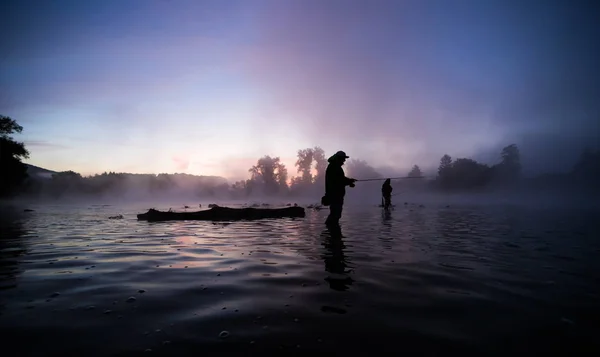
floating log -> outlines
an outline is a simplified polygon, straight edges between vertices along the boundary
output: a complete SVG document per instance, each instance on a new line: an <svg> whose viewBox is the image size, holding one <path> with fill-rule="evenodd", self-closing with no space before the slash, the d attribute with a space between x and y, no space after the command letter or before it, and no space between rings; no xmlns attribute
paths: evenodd
<svg viewBox="0 0 600 357"><path fill-rule="evenodd" d="M303 207L265 208L233 208L216 206L210 209L193 212L174 212L172 211L166 212L153 209L149 209L148 212L137 215L138 220L155 221L184 220L230 221L243 220L254 220L272 218L288 218L305 217L305 211Z"/></svg>

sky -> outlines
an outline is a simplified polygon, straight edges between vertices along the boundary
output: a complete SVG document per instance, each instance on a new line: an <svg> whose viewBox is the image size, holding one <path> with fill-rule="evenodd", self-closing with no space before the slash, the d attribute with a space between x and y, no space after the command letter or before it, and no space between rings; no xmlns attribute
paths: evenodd
<svg viewBox="0 0 600 357"><path fill-rule="evenodd" d="M404 0L390 1L327 0L224 0L10 1L0 3L4 29L0 35L0 114L10 116L25 128L15 139L24 141L31 154L28 163L56 171L73 170L86 175L108 171L143 173L175 172L223 176L233 180L248 177L248 169L263 155L279 156L293 176L297 150L318 145L329 155L343 149L352 158L365 160L375 167L401 171L414 165L436 168L442 155L473 158L491 164L498 161L501 148L512 143L519 145L526 174L569 169L586 145L597 149L600 133L600 30L597 19L600 6L588 1Z"/></svg>

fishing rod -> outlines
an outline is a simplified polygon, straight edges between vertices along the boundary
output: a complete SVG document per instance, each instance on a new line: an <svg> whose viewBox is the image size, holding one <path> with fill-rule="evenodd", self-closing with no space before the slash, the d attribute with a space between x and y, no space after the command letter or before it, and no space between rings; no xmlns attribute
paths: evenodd
<svg viewBox="0 0 600 357"><path fill-rule="evenodd" d="M372 181L376 181L387 180L388 178L372 178L368 179L361 179L355 180L358 182ZM424 176L404 176L406 177L401 177L389 178L391 180L402 179L424 178L426 177Z"/></svg>

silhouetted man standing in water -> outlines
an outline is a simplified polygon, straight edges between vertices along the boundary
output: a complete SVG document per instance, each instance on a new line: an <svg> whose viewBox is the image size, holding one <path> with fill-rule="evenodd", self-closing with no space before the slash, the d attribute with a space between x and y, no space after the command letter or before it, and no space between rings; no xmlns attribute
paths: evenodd
<svg viewBox="0 0 600 357"><path fill-rule="evenodd" d="M325 181L325 195L322 200L324 205L330 205L330 213L325 223L328 225L338 225L341 217L343 207L345 192L345 186L355 187L354 183L356 179L346 177L342 167L348 157L344 151L339 151L328 159L329 164L326 170Z"/></svg>
<svg viewBox="0 0 600 357"><path fill-rule="evenodd" d="M391 198L393 189L391 185L391 181L388 177L388 180L387 178L382 186L382 194L384 201L383 208L388 211L391 205Z"/></svg>

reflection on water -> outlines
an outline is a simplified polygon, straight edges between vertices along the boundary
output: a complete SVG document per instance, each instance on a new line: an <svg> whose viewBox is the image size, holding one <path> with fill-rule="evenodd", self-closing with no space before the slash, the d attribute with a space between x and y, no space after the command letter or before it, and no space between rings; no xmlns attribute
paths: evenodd
<svg viewBox="0 0 600 357"><path fill-rule="evenodd" d="M381 210L382 219L381 232L380 230L379 238L384 249L392 249L393 245L392 244L394 236L392 220L392 212L393 208L390 210Z"/></svg>
<svg viewBox="0 0 600 357"><path fill-rule="evenodd" d="M322 255L326 271L332 274L324 279L328 282L330 287L334 290L343 291L347 290L353 281L349 274L353 271L349 267L348 260L343 251L347 248L344 244L341 228L339 225L330 225L321 235L323 241L322 245L324 246L325 250Z"/></svg>
<svg viewBox="0 0 600 357"><path fill-rule="evenodd" d="M598 347L593 337L598 334L600 287L600 225L594 212L529 210L501 207L427 207L407 203L386 213L383 209L347 207L339 229L322 225L327 211L308 211L306 218L229 223L191 222L138 222L134 217L146 207L90 206L35 206L35 212L0 215L0 331L6 348L19 348L19 355L133 355L147 351L155 355L243 355L252 354L277 355L322 350L350 355L362 348L377 355L401 350L406 355L464 354L531 355L547 352L575 355ZM107 219L122 213L125 219Z"/></svg>
<svg viewBox="0 0 600 357"><path fill-rule="evenodd" d="M7 289L14 288L17 282L17 278L20 272L19 263L19 258L27 253L26 243L23 237L25 235L24 222L22 215L16 213L12 210L5 210L0 210L0 240L0 291ZM0 309L5 305L1 304Z"/></svg>

